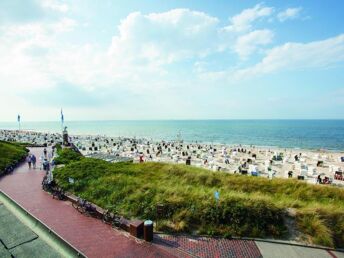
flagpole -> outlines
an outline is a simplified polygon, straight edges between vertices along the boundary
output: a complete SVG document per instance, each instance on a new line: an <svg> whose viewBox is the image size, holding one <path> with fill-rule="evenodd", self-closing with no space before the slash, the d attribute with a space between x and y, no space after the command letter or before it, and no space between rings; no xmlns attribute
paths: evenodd
<svg viewBox="0 0 344 258"><path fill-rule="evenodd" d="M63 132L64 120L63 111L61 107L61 130L63 134Z"/></svg>
<svg viewBox="0 0 344 258"><path fill-rule="evenodd" d="M63 132L63 119L62 116L63 118L62 108L61 109L61 132Z"/></svg>
<svg viewBox="0 0 344 258"><path fill-rule="evenodd" d="M20 117L20 116L18 113L17 119L18 123L18 127L19 131L21 130Z"/></svg>

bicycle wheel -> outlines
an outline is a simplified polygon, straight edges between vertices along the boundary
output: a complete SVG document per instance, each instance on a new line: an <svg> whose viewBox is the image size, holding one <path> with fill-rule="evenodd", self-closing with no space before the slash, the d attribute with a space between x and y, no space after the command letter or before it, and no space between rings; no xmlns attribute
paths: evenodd
<svg viewBox="0 0 344 258"><path fill-rule="evenodd" d="M118 229L121 227L121 217L117 216L114 216L112 223L112 226Z"/></svg>
<svg viewBox="0 0 344 258"><path fill-rule="evenodd" d="M55 189L54 191L53 189L52 194L53 199L58 199L58 193Z"/></svg>
<svg viewBox="0 0 344 258"><path fill-rule="evenodd" d="M63 201L64 200L66 199L66 194L65 196L64 190L63 192L62 190L58 192L58 196L59 200Z"/></svg>
<svg viewBox="0 0 344 258"><path fill-rule="evenodd" d="M94 207L91 203L87 202L84 207L85 207L86 215L96 218L98 218L98 213L95 206Z"/></svg>
<svg viewBox="0 0 344 258"><path fill-rule="evenodd" d="M79 202L72 202L72 207L75 207L73 208L78 209L79 205L80 206Z"/></svg>
<svg viewBox="0 0 344 258"><path fill-rule="evenodd" d="M52 193L53 199L62 200L63 198L63 196L62 192L58 190L54 190Z"/></svg>
<svg viewBox="0 0 344 258"><path fill-rule="evenodd" d="M86 210L85 206L81 205L80 204L77 208L77 209L81 214L85 214L85 212L87 216L88 214L86 211Z"/></svg>
<svg viewBox="0 0 344 258"><path fill-rule="evenodd" d="M112 218L111 213L108 211L107 211L103 214L102 219L102 221L107 224L111 224Z"/></svg>
<svg viewBox="0 0 344 258"><path fill-rule="evenodd" d="M42 187L44 191L48 192L50 189L49 185L45 183L43 183Z"/></svg>

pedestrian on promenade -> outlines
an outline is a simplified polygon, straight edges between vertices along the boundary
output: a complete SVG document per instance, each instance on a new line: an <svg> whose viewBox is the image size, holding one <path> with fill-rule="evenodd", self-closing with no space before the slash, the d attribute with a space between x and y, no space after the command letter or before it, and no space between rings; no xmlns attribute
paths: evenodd
<svg viewBox="0 0 344 258"><path fill-rule="evenodd" d="M47 156L47 150L48 149L44 148L43 152L44 154L45 159Z"/></svg>
<svg viewBox="0 0 344 258"><path fill-rule="evenodd" d="M48 155L48 161L51 161L52 157L53 157L52 152L48 152L47 157Z"/></svg>
<svg viewBox="0 0 344 258"><path fill-rule="evenodd" d="M50 167L49 162L47 159L44 159L43 166L43 170L47 172L48 172Z"/></svg>
<svg viewBox="0 0 344 258"><path fill-rule="evenodd" d="M31 157L33 168L34 169L36 169L36 160L37 162L36 157L33 153Z"/></svg>
<svg viewBox="0 0 344 258"><path fill-rule="evenodd" d="M44 159L44 155L43 154L39 157L40 163L40 170L44 169L43 168Z"/></svg>
<svg viewBox="0 0 344 258"><path fill-rule="evenodd" d="M30 169L31 169L32 157L30 153L29 157L28 155L26 160L28 164L29 168Z"/></svg>

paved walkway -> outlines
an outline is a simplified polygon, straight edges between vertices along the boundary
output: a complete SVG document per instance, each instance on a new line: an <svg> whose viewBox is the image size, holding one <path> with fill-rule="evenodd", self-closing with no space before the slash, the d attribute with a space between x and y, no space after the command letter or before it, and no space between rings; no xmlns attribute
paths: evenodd
<svg viewBox="0 0 344 258"><path fill-rule="evenodd" d="M89 257L177 257L163 248L141 241L139 244L135 239L120 232L103 223L99 220L82 215L73 208L70 202L66 202L55 200L47 193L41 190L41 182L45 172L38 170L29 169L25 163L15 170L15 172L0 179L0 189L16 201L32 214L48 226L83 253ZM31 151L38 157L41 156L42 148L36 148Z"/></svg>
<svg viewBox="0 0 344 258"><path fill-rule="evenodd" d="M273 244L265 242L261 242L255 241L264 258L276 258L274 257L283 258L301 258L299 257L306 258L344 258L344 253L319 249L311 248L307 248L299 246L288 245L282 244Z"/></svg>
<svg viewBox="0 0 344 258"><path fill-rule="evenodd" d="M249 258L272 257L338 257L343 258L342 253L330 253L324 250L313 249L283 245L241 240L227 240L223 239L219 240L208 238L179 237L166 235L155 235L153 243L151 244L144 241L135 239L125 232L116 230L96 219L82 215L73 208L70 202L59 201L54 199L47 193L41 190L41 181L45 172L38 170L29 170L26 164L23 164L10 175L0 178L0 189L21 205L32 214L39 219L75 247L89 257L180 257L242 257ZM35 148L30 151L39 157L42 152L43 148Z"/></svg>
<svg viewBox="0 0 344 258"><path fill-rule="evenodd" d="M262 257L259 249L254 241L242 240L238 240L220 239L204 237L185 236L179 235L181 236L168 235L164 234L155 235L155 243L167 244L173 247L193 255L195 257L227 257L234 258L238 257L253 258L258 258Z"/></svg>

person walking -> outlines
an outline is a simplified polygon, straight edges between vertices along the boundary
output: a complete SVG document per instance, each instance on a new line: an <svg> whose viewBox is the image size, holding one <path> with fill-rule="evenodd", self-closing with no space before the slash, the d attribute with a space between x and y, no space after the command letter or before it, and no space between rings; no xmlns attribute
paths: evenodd
<svg viewBox="0 0 344 258"><path fill-rule="evenodd" d="M47 157L48 157L48 161L51 161L53 156L51 152L48 152Z"/></svg>
<svg viewBox="0 0 344 258"><path fill-rule="evenodd" d="M44 155L42 154L39 159L40 161L40 170L44 169L43 168L44 159Z"/></svg>
<svg viewBox="0 0 344 258"><path fill-rule="evenodd" d="M46 159L44 159L43 166L43 170L46 171L47 174L50 169L50 165L48 160Z"/></svg>
<svg viewBox="0 0 344 258"><path fill-rule="evenodd" d="M44 157L47 158L47 149L45 147L43 151L44 153Z"/></svg>
<svg viewBox="0 0 344 258"><path fill-rule="evenodd" d="M33 153L31 157L33 169L36 169L36 162L37 160L35 155Z"/></svg>
<svg viewBox="0 0 344 258"><path fill-rule="evenodd" d="M27 155L27 160L26 160L28 164L29 169L31 169L32 158L31 153L28 157Z"/></svg>

